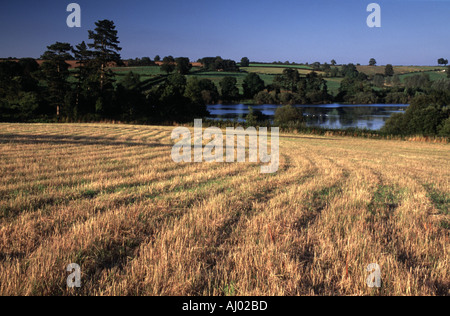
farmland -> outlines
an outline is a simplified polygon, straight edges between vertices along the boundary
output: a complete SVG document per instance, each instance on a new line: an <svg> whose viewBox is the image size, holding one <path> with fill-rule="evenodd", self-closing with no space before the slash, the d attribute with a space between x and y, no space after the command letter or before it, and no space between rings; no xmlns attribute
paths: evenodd
<svg viewBox="0 0 450 316"><path fill-rule="evenodd" d="M232 76L237 78L237 85L241 93L243 92L242 85L243 80L248 73L257 73L265 83L265 85L269 85L273 83L275 76L282 74L284 69L292 68L297 70L301 76L305 76L309 73L313 71L311 67L306 65L294 65L253 63L248 67L241 67L241 72L221 72L204 70L200 67L193 67L186 78L196 76L203 79L208 79L214 82L218 89L220 88L219 83L226 76ZM402 82L406 77L422 73L428 74L433 81L439 79L448 77L446 73L442 72L443 67L434 66L394 66L395 73L399 75ZM166 74L157 66L145 66L141 67L117 67L111 68L118 78L118 81L130 71L140 75L142 81L149 79L156 78ZM357 66L358 71L362 72L370 76L377 74L384 74L385 66ZM342 78L338 77L325 77L330 93L337 95ZM325 76L325 73L321 71L315 71L319 74Z"/></svg>
<svg viewBox="0 0 450 316"><path fill-rule="evenodd" d="M292 134L280 135L280 169L275 175L261 175L259 164L245 163L176 164L171 159L171 127L97 124L0 124L0 295L265 295L449 295L450 281L449 247L450 223L450 166L448 145L427 143ZM67 267L71 263L80 264L82 271L82 288L66 289ZM380 265L383 285L380 289L367 288L367 267L371 262Z"/></svg>

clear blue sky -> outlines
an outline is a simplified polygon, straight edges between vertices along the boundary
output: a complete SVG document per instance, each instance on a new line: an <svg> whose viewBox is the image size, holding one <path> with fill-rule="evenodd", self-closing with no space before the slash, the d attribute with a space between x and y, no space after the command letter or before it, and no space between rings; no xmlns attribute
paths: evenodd
<svg viewBox="0 0 450 316"><path fill-rule="evenodd" d="M94 29L94 22L101 19L110 19L115 22L123 50L121 54L123 58L129 58L160 55L186 56L194 60L207 56L217 56L237 60L246 55L253 61L329 62L333 58L339 63L351 62L365 64L373 57L381 64L410 65L435 65L439 57L450 58L450 1L438 0L388 0L384 1L346 0L164 0L157 1L135 0L80 0L76 1L48 0L11 1L3 1L0 12L0 57L39 57L47 46L57 41L77 44L84 40L88 41L88 29ZM66 25L66 6L72 2L80 3L82 11L82 27L70 29ZM380 3L382 10L382 27L371 29L366 26L367 13L366 8L370 2Z"/></svg>

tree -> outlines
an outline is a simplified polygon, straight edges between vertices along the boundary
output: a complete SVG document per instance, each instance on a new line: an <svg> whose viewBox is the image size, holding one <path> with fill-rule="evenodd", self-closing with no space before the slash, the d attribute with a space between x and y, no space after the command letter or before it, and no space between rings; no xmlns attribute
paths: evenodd
<svg viewBox="0 0 450 316"><path fill-rule="evenodd" d="M375 59L373 58L371 58L369 62L369 66L375 66L377 63Z"/></svg>
<svg viewBox="0 0 450 316"><path fill-rule="evenodd" d="M350 64L342 66L340 72L342 77L355 78L359 75L359 73L355 65L350 63Z"/></svg>
<svg viewBox="0 0 450 316"><path fill-rule="evenodd" d="M42 59L49 62L53 62L56 67L58 72L62 71L64 67L68 69L69 65L64 61L74 59L70 53L72 50L72 46L68 43L55 42L56 43L47 47L47 51L41 56L41 60Z"/></svg>
<svg viewBox="0 0 450 316"><path fill-rule="evenodd" d="M431 80L429 75L424 73L416 75L414 75L404 78L405 87L411 89L419 89L424 90L430 87L431 85Z"/></svg>
<svg viewBox="0 0 450 316"><path fill-rule="evenodd" d="M207 79L198 79L198 77L193 77L188 80L186 87L185 97L189 98L194 104L205 105L215 103L218 101L219 94L215 85L211 80Z"/></svg>
<svg viewBox="0 0 450 316"><path fill-rule="evenodd" d="M439 58L441 59L438 59L438 64L441 65L446 66L448 64L448 60L443 58Z"/></svg>
<svg viewBox="0 0 450 316"><path fill-rule="evenodd" d="M333 59L332 61L331 59L331 65L334 66L338 63Z"/></svg>
<svg viewBox="0 0 450 316"><path fill-rule="evenodd" d="M321 64L320 62L315 62L311 64L313 65L312 66L313 70L318 71L320 70Z"/></svg>
<svg viewBox="0 0 450 316"><path fill-rule="evenodd" d="M12 61L6 61L0 62L0 121L24 121L30 119L38 110L40 103L39 93L41 90L38 85L39 71L39 66L35 60L30 58L22 59L18 62Z"/></svg>
<svg viewBox="0 0 450 316"><path fill-rule="evenodd" d="M385 70L385 76L386 76L390 77L394 75L395 71L394 73L394 69L392 65L391 64L387 64L389 65L386 65Z"/></svg>
<svg viewBox="0 0 450 316"><path fill-rule="evenodd" d="M395 86L399 86L401 84L401 80L399 76L400 75L394 75L392 79L392 84Z"/></svg>
<svg viewBox="0 0 450 316"><path fill-rule="evenodd" d="M216 70L215 65L216 59L222 58L218 57L203 57L205 58L200 59L200 61L205 69L209 70L214 71Z"/></svg>
<svg viewBox="0 0 450 316"><path fill-rule="evenodd" d="M259 93L255 95L254 99L257 104L279 104L278 96L276 91L271 91L270 93L266 91L260 91Z"/></svg>
<svg viewBox="0 0 450 316"><path fill-rule="evenodd" d="M253 127L257 125L258 120L256 116L254 113L253 107L249 106L248 109L248 113L245 117L245 118L247 125L247 126L251 126Z"/></svg>
<svg viewBox="0 0 450 316"><path fill-rule="evenodd" d="M435 93L431 93L427 95L419 95L413 98L410 105L407 109L404 114L395 114L387 121L383 131L394 134L413 135L426 135L432 136L440 134L445 134L445 126L450 114L445 104L449 104L450 99L448 94Z"/></svg>
<svg viewBox="0 0 450 316"><path fill-rule="evenodd" d="M286 105L284 106L276 108L274 120L275 126L280 126L284 127L289 126L295 125L294 126L298 125L303 122L303 114L301 109L297 107L294 107L290 105Z"/></svg>
<svg viewBox="0 0 450 316"><path fill-rule="evenodd" d="M442 123L439 131L439 135L443 137L450 137L450 117L449 117Z"/></svg>
<svg viewBox="0 0 450 316"><path fill-rule="evenodd" d="M287 89L295 93L297 89L297 85L300 80L300 76L297 70L295 69L289 68L285 68L287 69L284 69L281 77L279 80L281 79L281 81L283 88Z"/></svg>
<svg viewBox="0 0 450 316"><path fill-rule="evenodd" d="M237 85L237 78L233 77L226 76L221 80L219 84L221 88L222 100L226 101L230 101L237 100L239 97L239 90L236 85Z"/></svg>
<svg viewBox="0 0 450 316"><path fill-rule="evenodd" d="M385 82L385 80L384 76L380 74L376 74L374 77L373 82L375 86L380 88L384 86Z"/></svg>
<svg viewBox="0 0 450 316"><path fill-rule="evenodd" d="M55 107L57 117L59 117L61 112L61 108L64 103L66 95L70 88L70 86L67 80L69 76L69 65L64 61L73 59L72 55L68 52L72 52L72 46L68 43L55 42L56 43L47 47L48 50L40 57L45 61L42 66L42 69L49 93L48 97L51 105Z"/></svg>
<svg viewBox="0 0 450 316"><path fill-rule="evenodd" d="M142 57L141 62L141 66L150 66L154 65L154 61L153 63L150 57Z"/></svg>
<svg viewBox="0 0 450 316"><path fill-rule="evenodd" d="M189 96L192 88L188 86L191 84L186 82L186 76L176 73L168 76L166 81L162 84L154 87L150 92L148 97L161 119L167 122L185 122L193 120L195 118L200 118L207 115L206 107L201 97L197 99L198 103L194 102ZM194 80L192 77L189 81Z"/></svg>
<svg viewBox="0 0 450 316"><path fill-rule="evenodd" d="M240 65L242 67L249 67L250 63L249 59L247 57L243 57L241 60Z"/></svg>
<svg viewBox="0 0 450 316"><path fill-rule="evenodd" d="M160 69L168 74L169 74L174 71L176 67L175 64L175 59L171 56L167 56L163 58L163 62L160 68L162 68Z"/></svg>
<svg viewBox="0 0 450 316"><path fill-rule="evenodd" d="M148 113L148 108L146 105L146 96L140 92L139 88L140 80L140 75L129 72L117 85L114 96L115 106L118 112L116 116L128 121L131 120L140 119Z"/></svg>
<svg viewBox="0 0 450 316"><path fill-rule="evenodd" d="M93 40L93 43L87 45L94 50L95 62L99 65L99 73L100 91L102 92L107 83L112 83L113 74L107 71L107 67L112 63L121 64L121 57L119 53L122 49L119 45L118 34L113 21L107 20L102 20L95 23L96 27L94 31L89 30L89 39Z"/></svg>
<svg viewBox="0 0 450 316"><path fill-rule="evenodd" d="M248 98L252 98L259 92L263 90L264 90L265 86L264 81L255 73L250 73L244 78L243 82L244 96Z"/></svg>
<svg viewBox="0 0 450 316"><path fill-rule="evenodd" d="M155 62L157 62L161 61L161 59L159 55L156 55L154 59Z"/></svg>
<svg viewBox="0 0 450 316"><path fill-rule="evenodd" d="M84 40L82 43L78 45L72 50L74 57L77 62L76 72L75 72L74 76L77 80L75 99L75 106L74 111L78 113L80 102L80 94L84 91L90 91L90 96L92 96L92 89L91 84L94 85L94 80L90 79L95 76L96 71L94 66L92 63L93 56L93 52L89 50Z"/></svg>
<svg viewBox="0 0 450 316"><path fill-rule="evenodd" d="M248 113L245 117L246 122L247 126L252 127L256 127L254 126L258 125L258 122L262 122L266 120L267 120L267 116L262 113L262 112L258 110L254 110L253 107L249 106L248 109Z"/></svg>
<svg viewBox="0 0 450 316"><path fill-rule="evenodd" d="M120 84L125 88L131 90L131 89L135 89L140 83L140 76L139 74L135 74L131 71L126 74L126 76L121 80Z"/></svg>
<svg viewBox="0 0 450 316"><path fill-rule="evenodd" d="M76 46L72 50L74 57L77 62L77 63L79 70L85 70L84 68L86 67L93 58L94 53L88 49L88 47L84 41L82 43Z"/></svg>
<svg viewBox="0 0 450 316"><path fill-rule="evenodd" d="M324 63L321 68L321 70L327 73L330 73L331 69L331 67L328 63Z"/></svg>
<svg viewBox="0 0 450 316"><path fill-rule="evenodd" d="M181 57L175 59L176 66L176 70L181 74L184 75L188 74L192 67L192 65L190 62L189 58Z"/></svg>

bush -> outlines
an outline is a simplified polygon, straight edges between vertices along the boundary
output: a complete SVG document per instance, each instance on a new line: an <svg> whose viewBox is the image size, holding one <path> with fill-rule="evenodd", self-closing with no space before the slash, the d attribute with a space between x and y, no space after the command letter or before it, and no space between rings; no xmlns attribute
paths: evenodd
<svg viewBox="0 0 450 316"><path fill-rule="evenodd" d="M270 92L265 91L261 91L254 97L254 101L259 104L278 104L279 102L277 98L276 90L269 93Z"/></svg>
<svg viewBox="0 0 450 316"><path fill-rule="evenodd" d="M382 130L382 132L384 132L388 134L401 135L405 133L406 127L403 113L395 113L386 121L385 125Z"/></svg>
<svg viewBox="0 0 450 316"><path fill-rule="evenodd" d="M280 107L275 111L275 115L274 122L275 126L284 127L289 127L300 126L303 121L303 114L301 109L299 108L294 107L290 105L286 105L281 107Z"/></svg>
<svg viewBox="0 0 450 316"><path fill-rule="evenodd" d="M245 118L247 127L248 126L252 126L253 127L259 125L258 123L263 122L268 119L268 117L258 110L255 110L251 107L250 107L248 108L249 112Z"/></svg>
<svg viewBox="0 0 450 316"><path fill-rule="evenodd" d="M265 83L264 82L257 74L253 73L249 73L244 79L243 84L244 96L248 98L253 98L258 92L263 91L265 87Z"/></svg>
<svg viewBox="0 0 450 316"><path fill-rule="evenodd" d="M385 98L385 103L392 104L405 104L409 102L408 95L402 92L391 92L387 94Z"/></svg>
<svg viewBox="0 0 450 316"><path fill-rule="evenodd" d="M439 132L439 136L446 137L450 137L450 118L447 118L442 124L440 127Z"/></svg>
<svg viewBox="0 0 450 316"><path fill-rule="evenodd" d="M410 107L406 110L405 114L395 114L387 121L383 131L391 134L410 135L416 135L433 136L447 134L447 123L449 116L449 112L447 108L442 105L445 101L444 99L440 99L433 95L431 96L420 95L414 98L411 103Z"/></svg>

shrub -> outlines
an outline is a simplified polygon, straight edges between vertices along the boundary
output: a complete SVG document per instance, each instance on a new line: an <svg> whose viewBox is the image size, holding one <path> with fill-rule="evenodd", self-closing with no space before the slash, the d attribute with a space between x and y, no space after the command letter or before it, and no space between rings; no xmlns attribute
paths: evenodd
<svg viewBox="0 0 450 316"><path fill-rule="evenodd" d="M284 127L300 126L303 121L303 114L301 109L299 108L294 107L290 105L284 105L286 106L279 107L275 112L275 116L274 120L275 126Z"/></svg>

